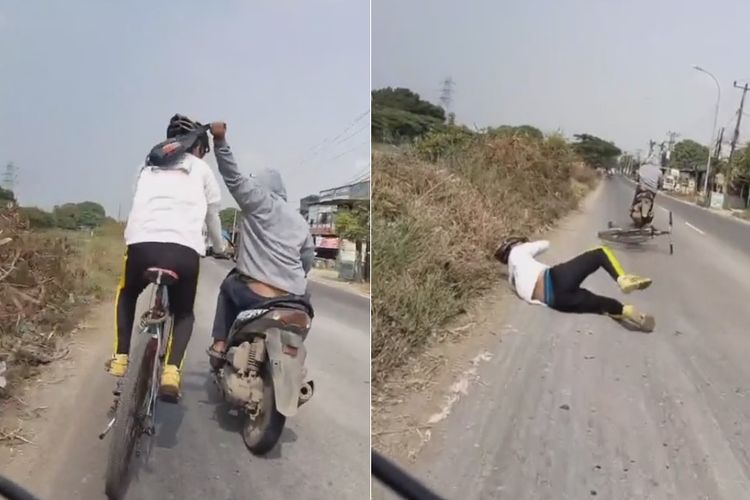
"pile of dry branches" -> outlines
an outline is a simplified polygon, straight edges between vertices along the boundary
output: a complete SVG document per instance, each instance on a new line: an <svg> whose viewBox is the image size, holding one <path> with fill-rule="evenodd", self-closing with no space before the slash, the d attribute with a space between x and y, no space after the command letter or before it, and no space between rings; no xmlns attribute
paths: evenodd
<svg viewBox="0 0 750 500"><path fill-rule="evenodd" d="M4 362L7 367L6 376L11 384L13 379L28 373L29 368L45 364L61 356L56 347L55 333L71 327L72 322L70 312L77 302L72 292L80 275L67 265L74 250L65 238L35 234L29 232L27 220L13 205L0 207L0 362Z"/></svg>

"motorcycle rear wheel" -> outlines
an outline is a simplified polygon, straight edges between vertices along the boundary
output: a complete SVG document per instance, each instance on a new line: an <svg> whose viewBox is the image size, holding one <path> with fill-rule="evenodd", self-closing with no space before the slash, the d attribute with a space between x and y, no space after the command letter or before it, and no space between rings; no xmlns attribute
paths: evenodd
<svg viewBox="0 0 750 500"><path fill-rule="evenodd" d="M259 414L254 418L247 417L242 432L246 447L255 455L264 455L273 449L279 440L285 425L286 417L277 411L273 386L270 370L266 364L263 371L263 397Z"/></svg>

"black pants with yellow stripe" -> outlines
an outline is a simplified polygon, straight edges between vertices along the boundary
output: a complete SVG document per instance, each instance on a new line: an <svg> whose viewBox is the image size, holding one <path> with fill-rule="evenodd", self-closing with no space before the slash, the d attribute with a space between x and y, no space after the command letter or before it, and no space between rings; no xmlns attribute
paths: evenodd
<svg viewBox="0 0 750 500"><path fill-rule="evenodd" d="M545 288L545 300L551 308L564 312L621 315L623 311L623 304L617 300L609 297L598 295L586 289L581 287L582 282L591 274L602 268L616 281L624 272L619 262L611 251L606 247L600 247L581 254L566 262L554 266L547 270Z"/></svg>
<svg viewBox="0 0 750 500"><path fill-rule="evenodd" d="M166 364L181 366L187 346L191 336L194 323L194 315L193 310L198 281L200 262L200 255L193 249L179 244L155 242L148 242L128 245L125 257L125 268L118 287L116 305L116 320L117 328L115 350L116 354L129 354L130 342L134 324L134 319L138 297L149 283L144 276L146 270L151 267L165 268L177 272L179 281L168 289L169 308L174 318L169 339L169 350Z"/></svg>

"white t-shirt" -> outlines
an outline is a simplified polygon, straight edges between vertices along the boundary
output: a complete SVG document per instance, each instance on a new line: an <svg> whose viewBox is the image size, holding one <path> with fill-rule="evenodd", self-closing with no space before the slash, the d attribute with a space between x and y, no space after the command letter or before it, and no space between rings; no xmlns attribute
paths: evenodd
<svg viewBox="0 0 750 500"><path fill-rule="evenodd" d="M537 300L532 299L536 283L540 273L551 267L536 260L535 256L545 251L549 248L549 242L545 240L540 240L516 245L512 248L508 258L509 274L509 282L520 298L530 303L545 305L544 303Z"/></svg>
<svg viewBox="0 0 750 500"><path fill-rule="evenodd" d="M174 165L164 168L146 166L141 168L138 177L132 206L125 231L125 240L127 245L146 242L163 242L180 244L191 248L201 255L206 253L206 244L203 234L203 227L206 222L209 205L219 206L221 195L216 178L206 162L190 154L187 154Z"/></svg>

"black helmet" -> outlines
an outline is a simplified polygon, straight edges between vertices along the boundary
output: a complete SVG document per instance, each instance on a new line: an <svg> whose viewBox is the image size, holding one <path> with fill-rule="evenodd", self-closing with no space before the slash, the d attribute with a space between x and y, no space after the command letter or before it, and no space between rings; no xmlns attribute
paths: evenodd
<svg viewBox="0 0 750 500"><path fill-rule="evenodd" d="M500 246L496 251L494 255L496 259L502 263L507 265L509 256L511 251L514 246L518 244L527 242L529 238L518 236L512 236L507 238L506 238Z"/></svg>
<svg viewBox="0 0 750 500"><path fill-rule="evenodd" d="M197 130L197 129L203 125L199 122L194 121L183 115L175 114L170 120L167 130L167 139L189 134ZM207 153L210 149L209 144L208 134L204 132L198 136L196 142L201 144L205 149ZM195 143L191 146L194 147Z"/></svg>

